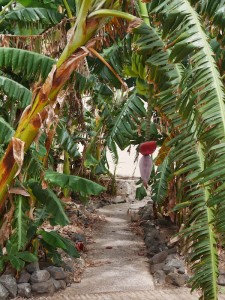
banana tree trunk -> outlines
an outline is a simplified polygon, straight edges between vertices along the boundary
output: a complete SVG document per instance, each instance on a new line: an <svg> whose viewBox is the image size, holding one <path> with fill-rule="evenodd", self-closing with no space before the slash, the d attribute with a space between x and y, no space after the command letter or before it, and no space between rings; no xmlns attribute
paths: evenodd
<svg viewBox="0 0 225 300"><path fill-rule="evenodd" d="M90 41L106 18L112 16L117 16L135 22L136 18L126 13L105 9L95 11L89 14L91 8L92 2L91 0L83 0L77 18L76 23L71 30L71 37L56 65L52 69L43 85L34 91L32 104L26 108L21 118L17 129L14 136L15 139L23 144L23 152L26 152L38 134L40 128L48 115L48 107L54 104L59 92L79 63L88 53L87 49L88 47L87 42ZM16 160L15 161L13 139L9 144L3 157L0 162L0 212L4 206L7 192L14 179L15 175L17 175L19 167ZM110 7L112 1L105 0L105 8ZM94 46L92 41L90 46ZM86 45L86 49L81 47Z"/></svg>
<svg viewBox="0 0 225 300"><path fill-rule="evenodd" d="M38 133L41 126L47 117L48 115L48 107L54 103L60 90L76 67L79 63L88 53L81 49L74 54L59 67L58 69L54 66L46 81L37 94L34 101L32 106L28 106L24 112L22 116L17 129L15 133L14 137L21 141L25 142L24 149L24 153L28 150L31 144L35 139ZM0 162L0 211L1 211L8 188L12 182L17 172L19 167L14 157L14 151L13 140L9 144L4 156Z"/></svg>

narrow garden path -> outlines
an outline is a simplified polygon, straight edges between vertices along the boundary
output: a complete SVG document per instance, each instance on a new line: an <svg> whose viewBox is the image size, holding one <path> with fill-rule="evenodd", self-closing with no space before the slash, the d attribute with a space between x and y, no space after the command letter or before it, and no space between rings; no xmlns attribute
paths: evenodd
<svg viewBox="0 0 225 300"><path fill-rule="evenodd" d="M130 204L125 203L121 204L112 204L99 209L100 214L106 216L106 221L99 230L95 232L94 237L95 243L91 244L88 249L89 253L88 256L92 264L84 272L82 278L81 283L74 284L64 292L67 294L60 299L75 299L79 300L92 299L122 299L126 300L135 299L140 300L144 299L161 300L165 299L176 300L187 300L198 299L198 297L190 294L188 288L168 289L164 289L158 286L154 286L152 275L150 274L148 258L145 255L145 247L141 237L135 234L131 229L129 225L129 216L127 212Z"/></svg>

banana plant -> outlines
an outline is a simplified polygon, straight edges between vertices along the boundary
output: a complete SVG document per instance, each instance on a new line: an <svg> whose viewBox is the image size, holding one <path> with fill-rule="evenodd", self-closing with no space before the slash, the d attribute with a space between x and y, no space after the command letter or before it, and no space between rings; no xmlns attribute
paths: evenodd
<svg viewBox="0 0 225 300"><path fill-rule="evenodd" d="M218 295L217 279L218 275L218 254L217 249L218 233L222 233L224 229L223 213L224 209L224 167L223 169L225 124L224 113L224 89L215 57L210 44L210 37L207 31L208 27L203 27L204 18L212 13L210 21L215 25L217 18L218 9L222 11L224 3L220 1L198 1L154 0L146 4L139 2L139 12L145 20L145 24L142 24L134 30L135 36L128 47L129 56L125 50L124 61L129 61L124 69L127 75L136 79L136 84L139 92L143 95L147 95L148 85L153 85L153 92L156 100L153 106L157 111L165 124L168 137L175 136L168 148L172 148L161 162L157 177L155 193L156 201L162 202L164 197L169 197L168 188L169 177L173 177L180 187L178 193L183 194L183 199L177 194L177 210L185 208L190 212L182 217L187 227L181 234L187 240L187 259L194 273L192 279L193 289L201 288L202 292L200 299L217 299ZM171 153L174 153L175 164L172 169L168 168L168 162L173 163ZM159 184L164 187L161 195L156 191ZM222 14L221 22L217 28L222 28ZM175 173L170 171L176 166ZM214 34L218 38L217 33L214 29ZM200 232L198 228L204 228Z"/></svg>
<svg viewBox="0 0 225 300"><path fill-rule="evenodd" d="M87 56L88 52L85 48L80 48L88 43L105 21L111 16L122 17L130 21L134 21L136 18L126 13L112 9L114 5L111 1L103 1L100 5L93 1L88 0L77 3L77 17L75 25L72 28L70 33L71 35L70 39L63 52L56 64L54 64L46 80L43 84L39 84L39 88L35 90L33 95L32 104L26 108L21 118L13 138L8 146L4 155L0 163L1 168L0 177L0 207L2 208L5 200L8 187L12 182L19 168L17 163L13 154L13 149L15 149L15 142L23 152L27 151L37 135L41 126L48 115L49 107L55 103L57 95L81 60ZM88 49L88 44L86 46Z"/></svg>

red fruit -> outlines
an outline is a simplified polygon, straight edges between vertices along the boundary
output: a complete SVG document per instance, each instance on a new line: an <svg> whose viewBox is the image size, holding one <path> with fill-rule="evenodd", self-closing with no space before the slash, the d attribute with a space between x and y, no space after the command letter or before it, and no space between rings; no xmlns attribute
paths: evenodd
<svg viewBox="0 0 225 300"><path fill-rule="evenodd" d="M155 141L148 141L150 142L145 142L141 144L140 145L139 152L143 155L147 155L151 154L156 150L157 144Z"/></svg>
<svg viewBox="0 0 225 300"><path fill-rule="evenodd" d="M79 251L84 251L84 246L83 242L76 242L76 249Z"/></svg>

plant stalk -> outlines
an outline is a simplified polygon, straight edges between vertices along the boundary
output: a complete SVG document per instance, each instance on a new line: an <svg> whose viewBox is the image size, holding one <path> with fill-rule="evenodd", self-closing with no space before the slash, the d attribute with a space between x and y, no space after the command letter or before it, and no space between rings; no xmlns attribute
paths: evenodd
<svg viewBox="0 0 225 300"><path fill-rule="evenodd" d="M73 17L73 15L68 3L67 0L63 0L63 2L67 12L69 18L72 19ZM74 22L71 21L71 25L74 26Z"/></svg>
<svg viewBox="0 0 225 300"><path fill-rule="evenodd" d="M6 4L2 10L1 9L0 16L3 15L8 8L8 7L12 6L11 5L14 1L15 0L11 0L7 5Z"/></svg>

